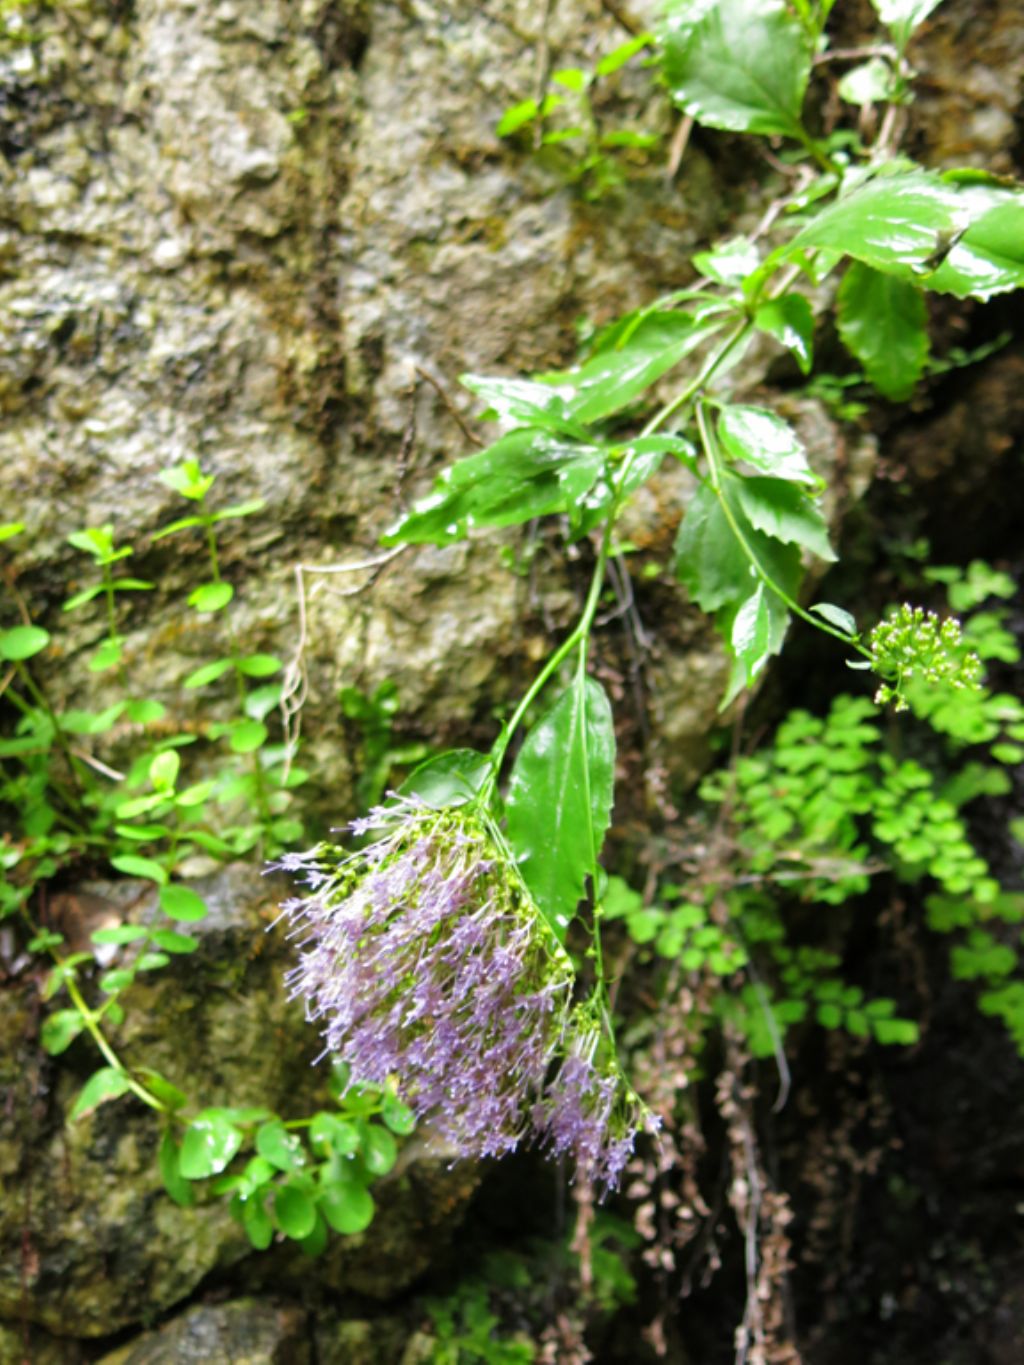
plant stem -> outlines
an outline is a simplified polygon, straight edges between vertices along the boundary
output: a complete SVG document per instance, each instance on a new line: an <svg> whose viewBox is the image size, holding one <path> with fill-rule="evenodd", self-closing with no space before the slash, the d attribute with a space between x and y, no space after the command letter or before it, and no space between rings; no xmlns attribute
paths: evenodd
<svg viewBox="0 0 1024 1365"><path fill-rule="evenodd" d="M95 1012L87 1005L73 976L69 974L64 978L71 1000L80 1015L87 1030L104 1058L113 1069L124 1076L130 1090L146 1105L160 1112L168 1112L167 1107L140 1083L136 1081L110 1045L99 1026ZM55 959L60 966L60 959L55 956Z"/></svg>
<svg viewBox="0 0 1024 1365"><path fill-rule="evenodd" d="M76 803L81 809L82 799L82 791L74 765L73 757L56 715L44 691L35 681L30 671L22 660L14 664L25 688L30 695L43 710L52 725L55 739L64 756L68 766L70 781Z"/></svg>

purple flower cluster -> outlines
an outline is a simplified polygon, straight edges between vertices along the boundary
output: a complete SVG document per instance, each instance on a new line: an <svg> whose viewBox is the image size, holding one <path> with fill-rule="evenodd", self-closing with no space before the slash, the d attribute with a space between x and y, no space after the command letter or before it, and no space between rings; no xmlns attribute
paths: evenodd
<svg viewBox="0 0 1024 1365"><path fill-rule="evenodd" d="M571 961L539 915L492 826L466 807L436 810L416 800L398 800L356 823L356 833L377 835L373 843L351 855L326 844L308 854L288 854L275 866L298 876L309 892L281 906L299 943L299 962L286 978L291 996L305 1000L308 1019L319 1022L327 1051L348 1061L354 1080L379 1084L396 1077L406 1102L464 1157L506 1154L531 1133L556 1155L571 1154L581 1174L608 1188L614 1187L634 1143L638 1109L622 1102L623 1080L617 1066L595 1067L596 1031L582 1037L571 1002L574 975Z"/></svg>

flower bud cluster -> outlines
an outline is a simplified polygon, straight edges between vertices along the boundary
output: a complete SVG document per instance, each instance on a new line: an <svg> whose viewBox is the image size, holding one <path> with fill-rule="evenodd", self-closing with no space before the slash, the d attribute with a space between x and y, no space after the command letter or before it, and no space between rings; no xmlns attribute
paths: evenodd
<svg viewBox="0 0 1024 1365"><path fill-rule="evenodd" d="M982 667L977 655L964 649L960 622L952 617L941 621L936 614L904 604L892 615L874 627L867 642L871 652L871 669L887 680L878 688L874 699L877 704L895 703L897 712L909 708L904 691L906 682L914 678L921 678L930 683L941 683L955 689L980 687Z"/></svg>
<svg viewBox="0 0 1024 1365"><path fill-rule="evenodd" d="M571 961L534 906L509 855L487 821L464 806L437 810L413 799L396 798L351 827L353 834L377 836L353 854L326 843L306 854L287 854L274 867L296 875L308 891L281 906L298 941L299 961L286 977L291 997L304 999L308 1018L320 1024L326 1049L349 1062L354 1080L379 1084L395 1079L405 1101L461 1156L502 1156L529 1136L574 1159L578 1173L608 1188L615 1185L631 1149L640 1118L616 1062L596 1065L597 1032L583 1026L580 1008L572 1005L574 974Z"/></svg>

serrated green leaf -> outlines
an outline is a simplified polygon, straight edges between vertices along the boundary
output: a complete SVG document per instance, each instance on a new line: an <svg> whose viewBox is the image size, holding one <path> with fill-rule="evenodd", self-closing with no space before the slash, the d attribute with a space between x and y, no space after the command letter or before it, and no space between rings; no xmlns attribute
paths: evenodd
<svg viewBox="0 0 1024 1365"><path fill-rule="evenodd" d="M126 1073L111 1066L106 1066L94 1072L80 1092L69 1112L68 1121L74 1122L92 1112L102 1104L123 1095L130 1090L130 1082Z"/></svg>
<svg viewBox="0 0 1024 1365"><path fill-rule="evenodd" d="M823 514L800 487L784 479L759 476L737 477L731 481L732 493L753 527L769 536L786 544L801 545L828 563L837 559L828 539L828 529Z"/></svg>
<svg viewBox="0 0 1024 1365"><path fill-rule="evenodd" d="M335 1231L344 1235L353 1235L364 1231L373 1220L375 1209L373 1198L365 1187L357 1183L346 1183L338 1185L326 1185L318 1194L317 1202L326 1220Z"/></svg>
<svg viewBox="0 0 1024 1365"><path fill-rule="evenodd" d="M758 329L772 336L792 353L803 373L808 375L813 363L813 346L814 320L810 302L801 294L789 293L777 299L771 300L759 306L755 312L754 323Z"/></svg>
<svg viewBox="0 0 1024 1365"><path fill-rule="evenodd" d="M465 537L473 528L517 525L541 515L572 510L595 483L604 465L606 450L602 446L577 444L543 431L527 429L512 432L487 448L452 465L437 481L434 493L420 502L381 539L384 544L448 544Z"/></svg>
<svg viewBox="0 0 1024 1365"><path fill-rule="evenodd" d="M203 1179L223 1171L241 1147L243 1135L230 1121L214 1111L204 1111L190 1123L183 1136L180 1154L180 1168L182 1175L188 1179Z"/></svg>
<svg viewBox="0 0 1024 1365"><path fill-rule="evenodd" d="M863 366L868 378L877 390L893 401L904 401L909 398L925 367L929 349L927 308L920 290L910 283L876 270L855 260L846 271L837 296L837 327L843 343Z"/></svg>
<svg viewBox="0 0 1024 1365"><path fill-rule="evenodd" d="M809 466L805 449L797 433L789 423L769 410L750 405L722 405L717 422L717 434L725 451L735 460L742 461L763 473L815 487L821 486L822 481Z"/></svg>
<svg viewBox="0 0 1024 1365"><path fill-rule="evenodd" d="M907 168L901 163L890 163L851 191L821 209L796 236L785 253L792 259L805 249L815 247L853 257L881 271L909 278L913 270L924 271L932 258L950 242L961 225L963 206L955 188L929 172Z"/></svg>
<svg viewBox="0 0 1024 1365"><path fill-rule="evenodd" d="M51 637L47 631L39 627L28 625L23 625L0 631L0 658L14 662L23 661L36 655L48 645Z"/></svg>
<svg viewBox="0 0 1024 1365"><path fill-rule="evenodd" d="M50 1055L58 1055L64 1052L84 1028L85 1021L81 1013L76 1009L67 1009L54 1012L44 1019L40 1033L40 1039L43 1049Z"/></svg>
<svg viewBox="0 0 1024 1365"><path fill-rule="evenodd" d="M187 598L188 603L201 613L212 613L222 609L229 604L234 595L234 590L231 584L221 581L202 584L192 591Z"/></svg>
<svg viewBox="0 0 1024 1365"><path fill-rule="evenodd" d="M159 899L162 910L171 918L177 921L192 922L204 919L208 912L205 901L195 892L185 886L176 883L160 886Z"/></svg>
<svg viewBox="0 0 1024 1365"><path fill-rule="evenodd" d="M813 50L808 33L781 0L714 0L696 7L691 0L669 0L661 36L666 83L674 101L701 124L722 129L803 139L801 112L810 73Z"/></svg>
<svg viewBox="0 0 1024 1365"><path fill-rule="evenodd" d="M143 878L157 882L163 888L168 879L167 871L163 866L151 859L129 854L113 856L110 860L112 867L128 876Z"/></svg>
<svg viewBox="0 0 1024 1365"><path fill-rule="evenodd" d="M614 784L615 740L611 708L601 685L579 672L575 681L529 732L513 767L507 799L508 837L532 896L558 937L562 939L583 895L587 876L592 875L610 820Z"/></svg>

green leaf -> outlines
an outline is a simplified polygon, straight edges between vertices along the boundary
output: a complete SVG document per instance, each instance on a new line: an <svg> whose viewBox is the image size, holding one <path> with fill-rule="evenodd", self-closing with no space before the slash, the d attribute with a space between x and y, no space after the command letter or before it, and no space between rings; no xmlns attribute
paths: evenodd
<svg viewBox="0 0 1024 1365"><path fill-rule="evenodd" d="M437 481L434 493L419 503L382 538L384 545L433 543L441 546L462 539L475 527L495 527L519 524L545 514L571 511L594 484L602 471L606 455L605 447L572 443L548 432L524 429L509 434L489 447L450 466Z"/></svg>
<svg viewBox="0 0 1024 1365"><path fill-rule="evenodd" d="M190 689L202 687L217 680L232 668L232 659L221 659L201 667L188 675L184 681L184 687Z"/></svg>
<svg viewBox="0 0 1024 1365"><path fill-rule="evenodd" d="M170 959L164 954L157 952L143 952L133 964L134 969L141 971L157 970L167 965Z"/></svg>
<svg viewBox="0 0 1024 1365"><path fill-rule="evenodd" d="M165 537L184 529L207 526L211 519L204 516L189 516L177 520L162 528L153 534L151 538L155 543Z"/></svg>
<svg viewBox="0 0 1024 1365"><path fill-rule="evenodd" d="M822 481L809 466L804 446L796 432L790 424L767 409L741 405L723 405L718 418L717 433L723 447L732 458L746 463L763 473L820 488Z"/></svg>
<svg viewBox="0 0 1024 1365"><path fill-rule="evenodd" d="M722 318L696 319L689 313L659 310L642 314L623 328L611 330L609 343L575 369L542 373L537 379L564 392L564 411L577 422L588 424L601 420L635 401L655 381L674 367L722 324Z"/></svg>
<svg viewBox="0 0 1024 1365"><path fill-rule="evenodd" d="M246 754L254 752L263 745L268 737L269 731L263 723L255 720L247 719L233 725L229 733L229 745L233 753Z"/></svg>
<svg viewBox="0 0 1024 1365"><path fill-rule="evenodd" d="M90 940L94 943L102 945L106 944L123 945L148 937L148 931L144 926L124 924L94 931L90 935Z"/></svg>
<svg viewBox="0 0 1024 1365"><path fill-rule="evenodd" d="M172 1200L181 1207L189 1207L195 1203L195 1195L193 1187L181 1174L179 1149L171 1129L165 1129L161 1139L158 1155L158 1163L165 1189Z"/></svg>
<svg viewBox="0 0 1024 1365"><path fill-rule="evenodd" d="M496 134L500 137L507 137L535 119L538 113L538 106L537 101L531 98L516 104L506 110L496 127Z"/></svg>
<svg viewBox="0 0 1024 1365"><path fill-rule="evenodd" d="M873 176L817 213L792 241L786 253L792 259L808 248L815 247L851 256L881 271L908 276L913 269L924 271L935 254L947 246L961 226L962 206L954 187L919 169L908 170L902 163L890 163Z"/></svg>
<svg viewBox="0 0 1024 1365"><path fill-rule="evenodd" d="M180 755L174 750L165 750L155 755L150 763L148 773L150 782L154 788L163 791L173 791L180 768Z"/></svg>
<svg viewBox="0 0 1024 1365"><path fill-rule="evenodd" d="M161 908L169 917L177 921L192 922L203 919L209 913L205 902L198 894L182 884L169 884L160 887L159 897Z"/></svg>
<svg viewBox="0 0 1024 1365"><path fill-rule="evenodd" d="M90 672L103 672L119 664L122 657L122 646L119 640L107 640L100 645L90 658L88 668Z"/></svg>
<svg viewBox="0 0 1024 1365"><path fill-rule="evenodd" d="M610 75L621 68L639 52L653 43L654 35L650 33L641 33L618 46L609 53L598 62L595 69L595 74L599 77Z"/></svg>
<svg viewBox="0 0 1024 1365"><path fill-rule="evenodd" d="M167 953L183 955L192 953L198 949L200 941L190 935L179 933L175 930L163 929L150 930L151 941L160 949Z"/></svg>
<svg viewBox="0 0 1024 1365"><path fill-rule="evenodd" d="M43 1049L50 1055L58 1055L66 1050L83 1029L85 1021L81 1013L76 1009L67 1009L54 1012L44 1019L41 1030L40 1038Z"/></svg>
<svg viewBox="0 0 1024 1365"><path fill-rule="evenodd" d="M508 836L529 890L558 937L562 940L584 891L586 878L593 873L610 819L614 785L615 741L611 709L602 686L579 671L575 681L530 731L513 766L507 800Z"/></svg>
<svg viewBox="0 0 1024 1365"><path fill-rule="evenodd" d="M228 506L215 513L212 518L212 522L219 522L228 519L244 518L255 514L264 509L266 505L265 499L257 498Z"/></svg>
<svg viewBox="0 0 1024 1365"><path fill-rule="evenodd" d="M376 1124L366 1123L360 1125L362 1129L361 1151L367 1171L374 1176L385 1176L393 1167L397 1158L397 1145L391 1132L386 1128Z"/></svg>
<svg viewBox="0 0 1024 1365"><path fill-rule="evenodd" d="M845 273L837 298L837 325L840 336L847 348L863 366L867 376L877 390L892 401L904 401L909 398L925 367L929 349L927 309L921 291L911 284L855 260Z"/></svg>
<svg viewBox="0 0 1024 1365"><path fill-rule="evenodd" d="M836 556L829 543L827 525L820 510L800 487L784 479L759 476L747 476L732 480L732 493L752 525L769 536L784 543L801 545L823 560L834 563Z"/></svg>
<svg viewBox="0 0 1024 1365"><path fill-rule="evenodd" d="M309 1131L310 1141L323 1155L333 1153L339 1156L350 1156L359 1150L360 1142L360 1134L355 1124L341 1118L336 1113L320 1112L314 1116Z"/></svg>
<svg viewBox="0 0 1024 1365"><path fill-rule="evenodd" d="M191 592L187 599L188 603L201 613L211 613L223 609L233 598L234 590L231 584L222 581L202 584Z"/></svg>
<svg viewBox="0 0 1024 1365"><path fill-rule="evenodd" d="M920 1034L919 1027L914 1021L899 1019L884 1019L880 1018L871 1020L871 1026L877 1041L883 1045L898 1045L909 1046L918 1043Z"/></svg>
<svg viewBox="0 0 1024 1365"><path fill-rule="evenodd" d="M24 523L18 522L0 524L0 543L17 535L26 529Z"/></svg>
<svg viewBox="0 0 1024 1365"><path fill-rule="evenodd" d="M282 666L281 660L268 654L259 653L247 656L238 660L239 671L249 677L264 677L269 676L280 670Z"/></svg>
<svg viewBox="0 0 1024 1365"><path fill-rule="evenodd" d="M256 1133L255 1146L257 1153L281 1171L294 1171L305 1165L305 1154L302 1142L298 1135L289 1131L280 1119L275 1118L260 1126Z"/></svg>
<svg viewBox="0 0 1024 1365"><path fill-rule="evenodd" d="M789 293L759 306L755 312L754 323L758 329L772 336L790 350L804 374L808 374L813 364L813 344L814 322L812 310L809 302L802 294Z"/></svg>
<svg viewBox="0 0 1024 1365"><path fill-rule="evenodd" d="M142 1066L137 1069L148 1090L165 1105L167 1109L174 1111L181 1110L188 1102L188 1097L176 1086L159 1072L150 1067Z"/></svg>
<svg viewBox="0 0 1024 1365"><path fill-rule="evenodd" d="M872 57L868 61L850 69L838 82L838 93L843 100L860 107L891 99L897 88L893 70L889 63L880 57Z"/></svg>
<svg viewBox="0 0 1024 1365"><path fill-rule="evenodd" d="M131 1089L129 1078L125 1072L111 1066L106 1066L94 1072L77 1097L68 1115L69 1122L74 1122L92 1112L102 1104L124 1094Z"/></svg>
<svg viewBox="0 0 1024 1365"><path fill-rule="evenodd" d="M204 1111L190 1123L184 1134L180 1154L180 1167L182 1175L189 1179L203 1179L223 1171L241 1147L243 1135L230 1121L215 1111Z"/></svg>
<svg viewBox="0 0 1024 1365"><path fill-rule="evenodd" d="M517 426L526 426L575 440L586 440L588 432L577 422L572 420L566 410L565 396L548 385L532 380L462 374L460 383L488 403L488 414Z"/></svg>
<svg viewBox="0 0 1024 1365"><path fill-rule="evenodd" d="M326 1220L334 1230L343 1235L353 1235L364 1231L373 1220L375 1209L373 1198L365 1187L358 1183L347 1183L325 1186L318 1194L318 1204Z"/></svg>
<svg viewBox="0 0 1024 1365"><path fill-rule="evenodd" d="M162 718L166 713L166 708L160 703L152 700L143 699L127 701L126 712L128 716L134 723L146 725Z"/></svg>
<svg viewBox="0 0 1024 1365"><path fill-rule="evenodd" d="M401 785L398 790L400 795L407 796L414 795L436 809L465 803L473 799L492 769L489 757L470 749L457 749L437 755L420 764Z"/></svg>
<svg viewBox="0 0 1024 1365"><path fill-rule="evenodd" d="M902 51L914 30L939 4L941 0L871 0L882 23L888 27L898 48Z"/></svg>
<svg viewBox="0 0 1024 1365"><path fill-rule="evenodd" d="M281 1231L294 1240L301 1240L307 1237L314 1231L317 1221L317 1209L313 1198L306 1188L292 1183L284 1183L275 1190L273 1202L274 1216Z"/></svg>
<svg viewBox="0 0 1024 1365"><path fill-rule="evenodd" d="M65 601L62 606L62 611L72 611L92 600L103 592L103 584L99 583L87 588L74 595Z"/></svg>
<svg viewBox="0 0 1024 1365"><path fill-rule="evenodd" d="M693 265L701 274L718 283L729 286L738 284L757 269L761 261L761 254L757 246L748 238L740 236L718 243L712 250L696 253L692 258Z"/></svg>
<svg viewBox="0 0 1024 1365"><path fill-rule="evenodd" d="M715 491L709 484L700 486L686 510L675 542L675 566L677 576L686 587L693 601L706 612L713 612L733 602L746 599L752 592L756 582L751 565L731 527Z"/></svg>
<svg viewBox="0 0 1024 1365"><path fill-rule="evenodd" d="M661 37L666 84L674 101L701 124L722 129L802 139L801 111L810 73L813 48L805 29L781 0L719 0L695 6L692 0L669 0Z"/></svg>
<svg viewBox="0 0 1024 1365"><path fill-rule="evenodd" d="M188 499L199 501L203 499L215 480L215 475L204 475L198 460L188 459L177 466L167 468L159 472L158 477L165 485Z"/></svg>
<svg viewBox="0 0 1024 1365"><path fill-rule="evenodd" d="M128 876L143 878L157 882L163 888L168 879L168 874L163 866L151 859L129 854L115 856L110 859L111 865L117 870Z"/></svg>
<svg viewBox="0 0 1024 1365"><path fill-rule="evenodd" d="M413 1111L395 1095L388 1093L383 1097L381 1112L381 1117L389 1129L398 1136L408 1136L414 1129L416 1125L416 1117Z"/></svg>
<svg viewBox="0 0 1024 1365"><path fill-rule="evenodd" d="M37 654L47 646L51 638L48 632L40 627L24 625L0 631L0 658L10 661L23 661Z"/></svg>
<svg viewBox="0 0 1024 1365"><path fill-rule="evenodd" d="M274 1232L273 1223L264 1206L262 1192L256 1192L244 1200L240 1199L236 1207L245 1232L252 1246L259 1250L266 1250L273 1240Z"/></svg>
<svg viewBox="0 0 1024 1365"><path fill-rule="evenodd" d="M741 605L733 621L731 643L737 661L742 668L746 685L751 685L774 650L773 646L779 631L779 620L781 616L781 630L784 634L788 614L785 605L762 583L758 584L754 594Z"/></svg>
<svg viewBox="0 0 1024 1365"><path fill-rule="evenodd" d="M830 624L852 636L858 635L855 618L848 611L829 603L817 603L810 607L811 611L817 613Z"/></svg>
<svg viewBox="0 0 1024 1365"><path fill-rule="evenodd" d="M1024 287L1024 195L1019 191L988 194L987 199L998 201L977 217L953 243L937 268L922 280L930 290L986 300L996 294ZM964 196L969 197L972 193L969 189Z"/></svg>
<svg viewBox="0 0 1024 1365"><path fill-rule="evenodd" d="M117 968L106 972L100 977L99 984L100 988L106 993L113 995L130 986L135 978L135 967L127 968Z"/></svg>

